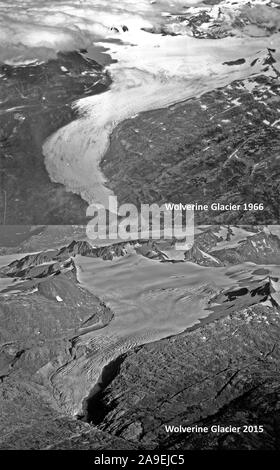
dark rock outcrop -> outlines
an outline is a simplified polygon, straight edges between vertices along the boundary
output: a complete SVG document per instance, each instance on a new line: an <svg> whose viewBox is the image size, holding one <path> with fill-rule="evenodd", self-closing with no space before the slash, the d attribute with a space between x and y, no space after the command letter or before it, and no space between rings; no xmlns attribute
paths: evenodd
<svg viewBox="0 0 280 470"><path fill-rule="evenodd" d="M188 261L193 262L202 266L213 266L217 267L222 265L222 262L218 259L213 256L210 255L203 251L195 244L190 250L185 253L185 260Z"/></svg>
<svg viewBox="0 0 280 470"><path fill-rule="evenodd" d="M238 287L225 290L211 298L210 304L213 311L222 313L226 310L228 312L238 310L242 308L246 308L253 305L263 303L267 303L279 309L280 307L280 299L279 295L280 289L280 283L279 278L269 276L260 280L251 280L250 278L242 282L240 282Z"/></svg>

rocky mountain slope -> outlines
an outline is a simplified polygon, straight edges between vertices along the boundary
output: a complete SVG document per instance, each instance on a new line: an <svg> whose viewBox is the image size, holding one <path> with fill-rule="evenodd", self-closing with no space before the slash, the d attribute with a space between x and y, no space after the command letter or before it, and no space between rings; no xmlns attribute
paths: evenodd
<svg viewBox="0 0 280 470"><path fill-rule="evenodd" d="M279 368L279 309L257 305L256 306L232 313L214 322L206 324L184 334L144 346L124 357L118 374L104 392L90 399L88 405L90 412L89 420L100 424L100 428L120 437L125 438L137 445L155 449L220 449L279 449L279 401L280 397ZM228 426L261 425L265 428L263 433L229 432L217 433L213 432L201 433L167 432L165 426L208 426L217 425ZM101 417L95 410L102 410Z"/></svg>
<svg viewBox="0 0 280 470"><path fill-rule="evenodd" d="M260 228L254 233L241 230L241 235L238 227L229 227L224 229L220 226L215 228L209 227L204 230L200 233L196 235L194 245L189 251L185 253L185 259L202 265L215 266L238 264L244 262L252 262L258 264L279 264L279 236L270 232L268 228L263 230Z"/></svg>
<svg viewBox="0 0 280 470"><path fill-rule="evenodd" d="M94 258L101 258L109 261L124 256L134 250L137 255L162 262L192 262L199 265L216 267L251 262L258 264L278 264L280 260L280 245L279 234L273 233L272 227L232 226L216 225L218 226L201 226L195 234L193 246L183 254L182 259L178 260L174 257L176 240L149 240L143 239L119 242L102 246L95 246L88 239L74 240L69 244L62 247L24 256L1 268L0 273L1 277L15 277L23 279L28 279L44 277L66 269L74 269L72 258L78 255Z"/></svg>
<svg viewBox="0 0 280 470"><path fill-rule="evenodd" d="M276 227L248 227L202 226L197 229L194 246L180 263L202 264L202 269L211 269L212 276L226 265L229 279L228 287L221 290L204 288L203 293L208 295L208 315L182 333L127 349L119 339L119 355L111 360L110 326L114 319L113 310L79 282L76 266L76 257L95 258L113 266L112 260L129 257L132 250L139 259L148 257L149 263L179 262L168 257L167 242L145 242L123 243L105 247L94 247L86 240L73 241L65 246L22 256L1 268L1 281L8 281L0 291L0 361L1 429L0 448L99 449L170 449L279 448L278 404L279 398L279 349L277 339L279 335L280 285L276 265L271 275L269 263L279 263L279 234ZM241 426L250 424L264 426L264 433L222 433L192 434L166 432L165 425L181 425L210 425L220 424ZM97 381L91 383L88 379L96 366L102 346L109 358ZM77 403L80 412L74 417L73 410ZM250 269L243 269L249 261ZM99 335L98 331L105 331L105 335Z"/></svg>
<svg viewBox="0 0 280 470"><path fill-rule="evenodd" d="M62 185L52 183L45 168L42 152L42 144L49 135L73 120L77 114L72 107L73 100L101 92L107 89L111 80L100 65L78 52L58 53L56 59L51 59L46 62L38 62L16 65L0 64L0 122L1 126L0 137L0 221L4 224L33 224L78 223L85 222L86 204L78 196L66 192Z"/></svg>
<svg viewBox="0 0 280 470"><path fill-rule="evenodd" d="M85 290L77 283L74 266L71 262L56 264L51 270L49 265L44 264L46 257L37 257L32 266L30 260L28 273L20 268L16 277L22 281L19 287L17 282L9 289L2 291L0 297L0 376L1 414L0 427L1 431L0 448L10 449L15 448L42 448L56 445L61 439L66 447L67 443L73 447L83 445L85 440L94 448L105 448L112 440L108 436L62 415L53 396L51 382L53 373L72 359L75 354L75 341L79 336L107 325L113 319L113 312L96 297ZM122 442L116 439L117 448L123 448ZM36 269L40 266L40 274ZM39 265L39 260L44 265Z"/></svg>
<svg viewBox="0 0 280 470"><path fill-rule="evenodd" d="M228 211L221 209L195 212L196 223L220 223L245 224L278 223L280 219L279 208L279 119L279 72L274 50L264 50L252 57L239 57L236 63L226 62L229 72L240 62L239 67L250 67L252 76L245 80L237 80L224 87L218 88L182 103L162 109L142 113L119 124L113 133L110 147L103 159L101 166L111 188L118 197L120 203L129 202L138 205L155 201L159 204L172 203L224 204L228 203L241 205L239 210ZM252 203L263 204L263 210L245 210L243 203Z"/></svg>
<svg viewBox="0 0 280 470"><path fill-rule="evenodd" d="M279 30L280 17L280 13L278 4L270 1L266 2L260 2L253 0L246 1L241 0L237 1L233 0L205 0L197 5L189 6L183 6L181 11L167 14L164 17L164 23L151 28L145 29L156 34L173 35L188 35L200 39L219 39L231 36L240 37L248 37L268 36Z"/></svg>

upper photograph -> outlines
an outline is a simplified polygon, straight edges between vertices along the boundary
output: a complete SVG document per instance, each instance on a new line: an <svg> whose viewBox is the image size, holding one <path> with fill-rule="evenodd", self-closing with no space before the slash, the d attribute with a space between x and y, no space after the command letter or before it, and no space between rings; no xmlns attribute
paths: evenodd
<svg viewBox="0 0 280 470"><path fill-rule="evenodd" d="M194 219L197 224L259 225L280 224L280 0L139 0L0 0L0 225L55 225L86 224L89 219L88 207L96 203L110 211L110 196L117 198L118 204L133 204L138 210L142 204L168 205L169 209L190 205L194 210Z"/></svg>

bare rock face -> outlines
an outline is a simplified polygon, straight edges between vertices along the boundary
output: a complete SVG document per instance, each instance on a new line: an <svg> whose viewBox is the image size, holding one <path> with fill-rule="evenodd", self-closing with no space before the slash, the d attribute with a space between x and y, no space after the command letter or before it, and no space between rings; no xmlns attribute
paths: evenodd
<svg viewBox="0 0 280 470"><path fill-rule="evenodd" d="M126 249L127 243L123 242L112 245L101 247L95 247L91 245L88 241L75 241L75 240L67 246L62 248L59 252L57 256L60 259L65 257L74 256L78 254L83 256L94 257L99 257L105 259L111 260L115 257L123 256L127 252Z"/></svg>
<svg viewBox="0 0 280 470"><path fill-rule="evenodd" d="M51 254L43 254L27 256L22 262L15 262L5 271L8 276L16 277L16 283L1 292L0 301L0 361L1 429L0 449L42 448L56 446L60 440L62 448L84 445L84 433L89 446L97 448L109 446L109 438L83 423L79 423L71 418L62 416L57 397L53 396L52 377L56 371L72 360L76 353L75 340L81 335L104 326L112 320L114 314L100 299L81 287L77 281L75 269L71 261L45 265L50 262ZM122 444L116 438L117 447L121 448ZM40 274L35 270L42 267ZM42 269L47 266L47 270Z"/></svg>
<svg viewBox="0 0 280 470"><path fill-rule="evenodd" d="M200 265L211 266L216 267L228 265L240 264L244 262L252 262L258 264L278 264L280 259L279 256L280 241L278 236L270 232L266 229L259 227L254 234L244 231L244 236L239 240L231 244L230 242L233 237L234 240L234 228L228 228L227 235L219 236L219 232L221 227L216 227L206 228L203 232L196 235L194 241L193 247L185 253L185 260L193 262Z"/></svg>
<svg viewBox="0 0 280 470"><path fill-rule="evenodd" d="M222 265L222 262L220 261L216 258L210 255L203 251L195 245L189 250L189 251L185 253L185 260L188 261L194 262L197 264L204 266L213 266L217 267Z"/></svg>
<svg viewBox="0 0 280 470"><path fill-rule="evenodd" d="M154 34L173 35L188 35L200 39L219 39L231 36L246 37L268 36L274 32L278 32L278 26L280 19L280 15L279 11L268 4L264 5L255 3L254 0L249 1L245 4L240 2L219 0L206 0L195 8L187 7L185 11L181 13L169 14L165 19L165 24L150 28L144 29Z"/></svg>
<svg viewBox="0 0 280 470"><path fill-rule="evenodd" d="M4 270L7 276L17 277L17 283L13 283L1 292L0 302L1 322L1 342L10 341L26 349L49 341L55 345L56 340L69 341L85 329L88 330L103 326L110 322L113 317L112 311L97 297L83 288L77 280L75 266L71 258L65 262L48 265L48 269L39 273L33 271L39 267L43 268L46 258L45 253L37 255L29 255L21 260L13 262ZM51 259L48 253L47 260ZM24 265L29 267L23 269Z"/></svg>
<svg viewBox="0 0 280 470"><path fill-rule="evenodd" d="M232 264L237 264L246 261L250 261L256 263L278 264L280 260L280 241L278 236L263 231L260 232L248 237L233 248L226 248L221 250L217 249L211 253L223 262L226 262Z"/></svg>
<svg viewBox="0 0 280 470"><path fill-rule="evenodd" d="M216 233L220 230L220 226L214 227L216 226L211 226L201 233L197 234L195 238L195 244L202 250L206 252L210 252L212 248L216 246L218 242L223 240L223 238Z"/></svg>
<svg viewBox="0 0 280 470"><path fill-rule="evenodd" d="M28 255L18 260L13 261L9 265L2 268L0 273L3 278L3 276L12 277L25 277L32 268L33 270L33 274L35 270L39 265L42 270L42 266L46 270L45 273L47 273L47 271L53 263L54 258L56 254L56 251L48 251L46 252L42 252L38 254ZM36 275L31 277L37 277Z"/></svg>
<svg viewBox="0 0 280 470"><path fill-rule="evenodd" d="M103 408L103 418L100 428L121 437L125 437L149 448L186 449L223 449L230 448L249 449L260 448L273 449L278 448L279 428L280 417L278 410L280 403L279 363L280 353L278 341L280 323L279 309L258 305L231 314L212 323L206 323L183 334L144 346L126 355L121 365L119 374L98 398L95 405ZM188 433L178 428L189 426L213 426L218 424L241 426L251 424L264 425L264 432L251 434L242 432L236 433L228 432ZM95 422L94 411L90 419Z"/></svg>
<svg viewBox="0 0 280 470"><path fill-rule="evenodd" d="M141 240L134 240L126 242L115 243L110 245L97 247L93 246L86 240L77 241L73 240L70 244L59 249L53 250L43 251L37 254L28 255L18 260L11 262L8 266L4 266L0 271L0 277L15 277L26 278L43 277L68 268L74 265L71 260L74 256L79 255L94 258L101 258L109 261L115 258L121 257L127 254L129 250L135 250L136 253L147 258L163 261L167 260L168 256L161 250L160 245L157 241ZM170 240L170 245L175 243Z"/></svg>
<svg viewBox="0 0 280 470"><path fill-rule="evenodd" d="M1 432L0 443L0 449L10 450L31 449L74 449L108 450L112 449L127 450L135 448L134 444L126 440L111 435L83 422L75 420L71 417L63 415L60 410L55 409L49 397L45 392L43 387L28 381L21 380L17 377L15 381L11 377L0 383L1 413L0 428Z"/></svg>

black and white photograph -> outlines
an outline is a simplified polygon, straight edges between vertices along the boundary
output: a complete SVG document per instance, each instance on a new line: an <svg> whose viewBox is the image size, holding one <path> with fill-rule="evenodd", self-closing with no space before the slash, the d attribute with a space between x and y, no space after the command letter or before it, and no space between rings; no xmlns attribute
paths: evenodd
<svg viewBox="0 0 280 470"><path fill-rule="evenodd" d="M280 0L0 0L0 451L52 451L71 451L62 455L86 455L93 467L107 465L122 469L134 464L161 467L184 466L192 453L246 451L253 455L260 451L280 451Z"/></svg>

